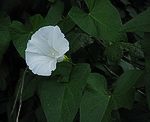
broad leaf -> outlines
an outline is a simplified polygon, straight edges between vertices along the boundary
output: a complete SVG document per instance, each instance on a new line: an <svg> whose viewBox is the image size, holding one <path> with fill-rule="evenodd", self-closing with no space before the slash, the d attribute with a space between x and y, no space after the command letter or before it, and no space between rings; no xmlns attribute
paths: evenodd
<svg viewBox="0 0 150 122"><path fill-rule="evenodd" d="M91 39L90 36L89 37L86 33L80 32L72 32L68 34L67 37L67 38L69 42L70 48L70 52L73 53L80 49L81 48L82 48L88 45L89 44L93 43L92 37Z"/></svg>
<svg viewBox="0 0 150 122"><path fill-rule="evenodd" d="M24 82L24 86L23 90L22 99L23 101L27 100L35 95L37 88L37 84L38 86L37 80L38 78L34 76L34 74L28 71L25 76Z"/></svg>
<svg viewBox="0 0 150 122"><path fill-rule="evenodd" d="M124 72L119 78L117 81L116 86L113 93L113 98L116 108L124 107L127 108L131 108L133 103L134 98L134 94L135 86L141 76L143 72L139 70L131 70Z"/></svg>
<svg viewBox="0 0 150 122"><path fill-rule="evenodd" d="M134 32L138 31L145 32L150 32L150 8L145 11L141 13L126 23L124 25L124 30L127 32Z"/></svg>
<svg viewBox="0 0 150 122"><path fill-rule="evenodd" d="M40 15L38 14L30 17L29 20L30 20L28 24L26 25L25 23L25 25L18 21L13 21L10 27L11 31L11 34L13 42L17 50L21 56L22 57L24 58L25 54L25 51L27 44L28 41L34 32L40 28L40 27L48 25L56 25L61 19L61 18L63 11L63 3L59 1L58 1L54 4L53 4L45 18L44 18Z"/></svg>
<svg viewBox="0 0 150 122"><path fill-rule="evenodd" d="M13 41L13 43L20 55L24 58L25 55L24 55L27 44L28 41L32 33L32 31L30 31L30 28L26 28L21 22L17 21L13 21L10 27L11 31L10 29L11 33L11 37Z"/></svg>
<svg viewBox="0 0 150 122"><path fill-rule="evenodd" d="M45 18L45 22L43 22L47 25L55 25L61 20L63 11L64 11L64 6L62 2L58 0L56 0L58 1L54 4L52 6L49 10Z"/></svg>
<svg viewBox="0 0 150 122"><path fill-rule="evenodd" d="M67 16L67 17L60 21L58 24L61 29L61 30L63 33L67 33L72 30L75 26L75 24L71 19L71 18Z"/></svg>
<svg viewBox="0 0 150 122"><path fill-rule="evenodd" d="M84 88L86 83L86 80L90 71L89 65L85 64L77 64L77 65L73 67L70 75L69 82L67 83L61 83L57 81L60 80L54 77L49 79L50 78L43 78L39 79L40 83L39 84L39 88L38 92L42 107L46 116L48 122L52 122L50 121L57 122L72 122L78 110L82 94Z"/></svg>
<svg viewBox="0 0 150 122"><path fill-rule="evenodd" d="M27 45L27 43L33 33L43 25L43 21L44 21L42 16L38 14L36 15L35 15L29 18L30 20L30 26L23 25L21 22L17 21L13 21L10 27L11 31L11 35L12 37L13 43L15 46L20 55L24 58L25 54L25 50Z"/></svg>
<svg viewBox="0 0 150 122"><path fill-rule="evenodd" d="M121 32L121 20L118 12L115 7L111 4L109 0L98 0L90 1L92 0L87 0L86 2L88 6L89 10L89 13L86 13L84 12L80 9L76 7L73 7L69 13L69 15L74 22L83 30L92 36L96 37L99 39L101 39L109 41L117 41L121 40L122 36Z"/></svg>
<svg viewBox="0 0 150 122"><path fill-rule="evenodd" d="M35 30L35 31L41 27L44 26L44 18L39 14L37 14L35 15L31 17L30 16L30 21L33 31Z"/></svg>
<svg viewBox="0 0 150 122"><path fill-rule="evenodd" d="M133 65L123 60L121 60L119 65L122 67L123 71L126 71L135 69Z"/></svg>
<svg viewBox="0 0 150 122"><path fill-rule="evenodd" d="M72 69L72 65L70 63L66 62L60 62L62 63L58 63L57 66L56 70L53 72L52 76L58 76L59 77L58 82L69 82L70 77Z"/></svg>
<svg viewBox="0 0 150 122"><path fill-rule="evenodd" d="M119 43L116 43L111 45L107 47L106 46L105 54L110 62L113 62L118 63L120 60L123 54L122 47L121 49Z"/></svg>
<svg viewBox="0 0 150 122"><path fill-rule="evenodd" d="M87 84L88 82L88 87L83 96L80 109L80 117L81 122L111 122L111 110L112 112L111 105L111 96L108 95L106 89L106 79L102 76L98 74L91 74L88 79Z"/></svg>

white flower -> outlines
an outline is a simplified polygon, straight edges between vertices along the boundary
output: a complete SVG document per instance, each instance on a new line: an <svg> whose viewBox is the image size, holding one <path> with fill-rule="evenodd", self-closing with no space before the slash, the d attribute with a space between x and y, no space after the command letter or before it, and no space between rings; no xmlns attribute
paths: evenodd
<svg viewBox="0 0 150 122"><path fill-rule="evenodd" d="M43 76L50 76L52 71L54 71L56 68L56 63L62 61L63 61L64 55L69 49L69 43L65 38L64 34L63 34L58 26L46 26L41 28L32 35L31 40L28 41L26 51L25 49L25 54L26 62L29 67L30 71L31 69L33 73L36 74Z"/></svg>

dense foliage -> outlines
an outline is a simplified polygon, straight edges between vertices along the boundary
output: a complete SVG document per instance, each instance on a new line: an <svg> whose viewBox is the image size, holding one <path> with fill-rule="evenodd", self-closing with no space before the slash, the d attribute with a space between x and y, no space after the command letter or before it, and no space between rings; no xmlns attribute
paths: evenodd
<svg viewBox="0 0 150 122"><path fill-rule="evenodd" d="M0 122L17 122L17 118L21 122L150 122L150 7L150 1L146 0L47 0L1 0L0 3ZM69 42L70 46L70 50L65 54L72 60L69 62L62 62L57 64L57 68L50 77L42 77L35 75L27 68L24 57L27 43L33 33L41 27L46 26L47 25L57 25L59 26Z"/></svg>

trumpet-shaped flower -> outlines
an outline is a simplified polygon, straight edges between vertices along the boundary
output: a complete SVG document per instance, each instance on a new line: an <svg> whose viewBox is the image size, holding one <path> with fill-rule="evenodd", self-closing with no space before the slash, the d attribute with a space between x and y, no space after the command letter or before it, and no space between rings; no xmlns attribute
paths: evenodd
<svg viewBox="0 0 150 122"><path fill-rule="evenodd" d="M30 71L31 69L33 73L36 74L43 76L50 76L52 71L54 71L56 68L56 63L59 62L63 61L64 57L64 55L69 49L69 43L65 38L64 34L63 34L58 26L46 26L41 28L32 35L30 40L28 41L26 51L25 49L25 54L26 62L29 67Z"/></svg>

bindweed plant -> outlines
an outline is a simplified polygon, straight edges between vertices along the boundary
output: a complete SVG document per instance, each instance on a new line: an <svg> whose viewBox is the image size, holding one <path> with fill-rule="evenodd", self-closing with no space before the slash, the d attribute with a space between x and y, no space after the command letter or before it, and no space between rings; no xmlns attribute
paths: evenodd
<svg viewBox="0 0 150 122"><path fill-rule="evenodd" d="M0 2L0 122L146 122L150 121L150 33L150 2L146 0L63 0L6 0Z"/></svg>

